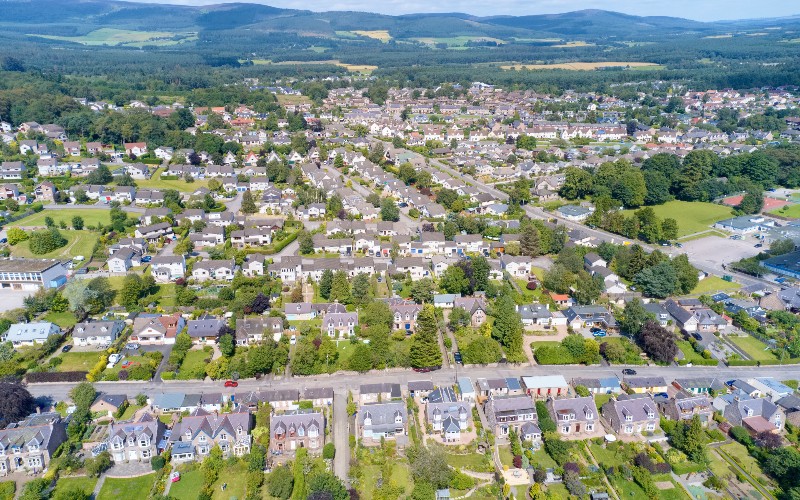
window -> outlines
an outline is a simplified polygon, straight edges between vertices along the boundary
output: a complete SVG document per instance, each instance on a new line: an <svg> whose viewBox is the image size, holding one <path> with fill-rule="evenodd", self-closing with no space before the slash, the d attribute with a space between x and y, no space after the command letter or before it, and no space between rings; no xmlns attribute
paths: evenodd
<svg viewBox="0 0 800 500"><path fill-rule="evenodd" d="M648 431L653 431L655 428L655 424L651 422L647 424L646 429Z"/></svg>
<svg viewBox="0 0 800 500"><path fill-rule="evenodd" d="M587 424L585 428L587 432L592 432L594 429L594 424Z"/></svg>
<svg viewBox="0 0 800 500"><path fill-rule="evenodd" d="M633 426L629 425L627 426L625 426L624 431L625 433L629 434L633 432Z"/></svg>
<svg viewBox="0 0 800 500"><path fill-rule="evenodd" d="M630 422L634 421L632 415L626 415L625 417L625 421Z"/></svg>
<svg viewBox="0 0 800 500"><path fill-rule="evenodd" d="M204 435L202 435L198 437L199 442L204 443L206 442L206 436Z"/></svg>
<svg viewBox="0 0 800 500"><path fill-rule="evenodd" d="M567 425L562 427L562 433L567 434L570 432L570 427Z"/></svg>

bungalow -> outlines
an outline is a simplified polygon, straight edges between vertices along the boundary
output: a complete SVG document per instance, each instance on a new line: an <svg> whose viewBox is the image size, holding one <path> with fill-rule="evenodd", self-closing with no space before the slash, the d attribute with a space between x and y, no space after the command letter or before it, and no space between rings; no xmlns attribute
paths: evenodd
<svg viewBox="0 0 800 500"><path fill-rule="evenodd" d="M189 320L187 324L187 334L191 337L193 342L199 344L212 344L217 341L219 334L226 325L226 322L222 319L209 317L193 320Z"/></svg>
<svg viewBox="0 0 800 500"><path fill-rule="evenodd" d="M135 237L139 238L143 238L149 241L155 241L162 237L172 237L173 235L172 225L168 222L162 222L147 226L140 226L135 229Z"/></svg>
<svg viewBox="0 0 800 500"><path fill-rule="evenodd" d="M609 310L602 306L582 306L576 305L567 309L564 313L567 320L567 324L576 330L587 327L595 327L609 329L616 329L617 323L613 315Z"/></svg>
<svg viewBox="0 0 800 500"><path fill-rule="evenodd" d="M49 322L38 322L36 323L17 323L10 326L0 339L4 342L11 342L15 348L22 346L32 346L35 344L44 344L51 335L63 335L62 330L56 324Z"/></svg>
<svg viewBox="0 0 800 500"><path fill-rule="evenodd" d="M398 399L402 397L402 394L400 384L394 383L374 383L372 384L362 384L359 388L359 401L362 405L379 401L387 401L393 399Z"/></svg>
<svg viewBox="0 0 800 500"><path fill-rule="evenodd" d="M122 321L90 321L79 323L75 326L72 333L73 342L75 346L100 345L109 345L116 340L125 328L125 323Z"/></svg>
<svg viewBox="0 0 800 500"><path fill-rule="evenodd" d="M92 414L105 413L108 418L113 418L115 413L117 413L120 409L124 407L127 402L127 395L123 394L112 394L100 393L90 407L90 410Z"/></svg>
<svg viewBox="0 0 800 500"><path fill-rule="evenodd" d="M571 221L575 221L579 222L584 220L589 217L594 210L593 208L576 205L566 205L558 208L555 212L558 216Z"/></svg>
<svg viewBox="0 0 800 500"><path fill-rule="evenodd" d="M311 401L314 407L330 406L333 402L334 392L332 388L328 387L306 387L301 398L305 401Z"/></svg>
<svg viewBox="0 0 800 500"><path fill-rule="evenodd" d="M408 418L405 402L399 401L397 402L371 403L362 406L358 416L362 439L369 443L376 443L383 439L395 439L399 445L407 444L406 429Z"/></svg>
<svg viewBox="0 0 800 500"><path fill-rule="evenodd" d="M626 377L623 381L624 386L629 390L635 393L640 394L648 393L652 394L659 393L666 393L668 389L668 385L666 381L663 377Z"/></svg>
<svg viewBox="0 0 800 500"><path fill-rule="evenodd" d="M147 147L146 143L140 142L135 143L124 143L123 146L125 150L126 155L132 155L137 157L143 155L147 153Z"/></svg>
<svg viewBox="0 0 800 500"><path fill-rule="evenodd" d="M619 380L616 376L609 376L611 377L595 378L576 378L572 380L573 387L582 386L589 390L593 394L617 394L623 392Z"/></svg>

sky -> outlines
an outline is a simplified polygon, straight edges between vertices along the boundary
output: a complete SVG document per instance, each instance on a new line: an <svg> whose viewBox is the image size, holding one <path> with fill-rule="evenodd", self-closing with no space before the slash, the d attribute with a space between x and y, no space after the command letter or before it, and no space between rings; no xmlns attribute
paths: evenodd
<svg viewBox="0 0 800 500"><path fill-rule="evenodd" d="M158 3L189 5L205 5L230 3L234 1L265 4L277 7L319 11L346 10L373 12L392 15L415 13L446 12L460 12L481 16L504 15L525 15L559 13L585 9L601 9L645 16L654 15L680 17L702 21L727 20L778 17L800 14L800 4L795 0L583 0L438 0L383 0L379 2L372 0L333 0L311 4L306 0L131 0Z"/></svg>

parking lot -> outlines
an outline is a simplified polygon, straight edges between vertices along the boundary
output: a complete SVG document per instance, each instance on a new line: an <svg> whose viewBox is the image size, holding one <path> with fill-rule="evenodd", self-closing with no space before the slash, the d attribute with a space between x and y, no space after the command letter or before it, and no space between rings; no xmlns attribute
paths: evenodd
<svg viewBox="0 0 800 500"><path fill-rule="evenodd" d="M722 264L729 264L758 254L761 249L754 246L759 242L755 237L751 236L738 240L716 236L709 236L699 239L685 242L682 249L671 248L669 253L676 255L680 252L686 253L692 261L723 272Z"/></svg>
<svg viewBox="0 0 800 500"><path fill-rule="evenodd" d="M0 289L0 312L6 312L14 309L23 307L23 302L25 298L36 293L33 291L24 291L5 289Z"/></svg>

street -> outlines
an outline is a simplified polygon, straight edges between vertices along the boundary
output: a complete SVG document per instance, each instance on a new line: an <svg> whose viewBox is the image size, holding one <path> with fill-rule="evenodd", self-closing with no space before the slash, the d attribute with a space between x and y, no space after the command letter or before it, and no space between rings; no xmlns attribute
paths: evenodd
<svg viewBox="0 0 800 500"><path fill-rule="evenodd" d="M213 381L201 380L163 382L158 380L142 382L99 382L94 384L97 390L114 394L126 394L131 398L142 392L150 397L156 394L175 392L191 393L222 392L226 394L268 389L297 389L301 391L307 387L331 387L337 392L355 391L363 383L399 383L403 385L412 380L430 380L436 385L454 384L455 380L455 368L443 368L433 372L422 374L408 370L374 371L363 374L337 374L330 376L313 376L255 380L256 379L240 380L237 389L225 389L223 380ZM726 380L743 377L772 376L781 380L790 379L800 379L800 365L761 367L685 367L669 366L632 367L637 371L637 376L662 376L669 382L676 378L697 377L714 377ZM592 366L504 366L495 367L471 366L458 368L458 377L468 376L474 380L478 378L500 378L560 374L568 380L578 377L601 377L615 375L621 379L623 366L606 367ZM74 383L28 384L29 391L36 397L51 397L53 402L66 400Z"/></svg>

